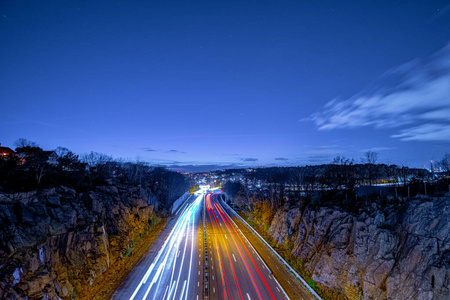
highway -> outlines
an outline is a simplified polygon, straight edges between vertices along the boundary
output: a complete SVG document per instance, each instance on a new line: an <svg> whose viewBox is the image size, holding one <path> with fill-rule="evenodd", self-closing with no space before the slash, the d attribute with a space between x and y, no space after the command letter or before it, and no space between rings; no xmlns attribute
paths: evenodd
<svg viewBox="0 0 450 300"><path fill-rule="evenodd" d="M153 243L147 254L130 273L115 293L112 299L117 300L127 299L152 300L180 299L189 300L209 299L238 300L289 299L288 295L293 299L310 299L311 297L297 281L272 254L268 253L264 245L235 218L231 218L227 211L221 204L221 199L223 195L219 192L203 193L189 197L179 210L176 217L170 222L158 241ZM279 281L289 290L285 291L281 286ZM280 276L277 281L272 271Z"/></svg>
<svg viewBox="0 0 450 300"><path fill-rule="evenodd" d="M155 300L174 299L194 300L201 299L203 286L202 281L203 272L201 248L201 239L197 238L203 226L202 217L202 206L204 195L201 194L195 197L191 197L179 215L169 234L154 258L141 260L125 280L113 296L113 299L140 299L151 299Z"/></svg>
<svg viewBox="0 0 450 300"><path fill-rule="evenodd" d="M209 288L208 290L210 299L237 299L241 300L272 299L288 299L282 288L271 274L271 272L259 256L255 250L243 235L220 204L219 198L221 194L207 194L204 202L207 238L207 244L209 279Z"/></svg>

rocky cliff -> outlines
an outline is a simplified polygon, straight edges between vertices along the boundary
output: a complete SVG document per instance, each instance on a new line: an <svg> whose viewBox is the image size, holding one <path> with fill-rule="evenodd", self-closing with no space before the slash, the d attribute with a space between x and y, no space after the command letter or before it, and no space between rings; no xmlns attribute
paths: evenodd
<svg viewBox="0 0 450 300"><path fill-rule="evenodd" d="M153 206L147 203L147 191L141 188L123 185L101 186L89 191L81 192L62 186L54 188L23 193L7 194L0 194L0 299L72 299L87 286L92 285L95 279L99 277L113 264L124 256L129 255L134 241L147 231L154 217Z"/></svg>
<svg viewBox="0 0 450 300"><path fill-rule="evenodd" d="M289 243L292 256L296 258L315 281L344 294L349 298L380 299L450 299L450 197L443 198L419 198L402 203L391 204L381 207L374 204L354 215L338 207L321 207L302 204L287 204L281 209L277 211L267 232L281 244Z"/></svg>

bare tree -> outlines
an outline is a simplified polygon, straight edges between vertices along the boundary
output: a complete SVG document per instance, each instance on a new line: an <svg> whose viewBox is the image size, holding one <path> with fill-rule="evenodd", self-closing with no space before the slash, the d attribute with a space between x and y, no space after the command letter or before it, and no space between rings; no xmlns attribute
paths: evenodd
<svg viewBox="0 0 450 300"><path fill-rule="evenodd" d="M86 153L81 156L81 161L86 163L90 166L104 165L105 164L112 161L113 159L112 157L105 154L100 153L91 151L90 153Z"/></svg>
<svg viewBox="0 0 450 300"><path fill-rule="evenodd" d="M378 153L370 150L366 152L365 153L363 159L364 162L368 164L376 164L378 160Z"/></svg>
<svg viewBox="0 0 450 300"><path fill-rule="evenodd" d="M292 179L291 179L295 186L295 190L297 191L301 191L301 187L303 186L304 182L305 173L305 169L303 168L294 168L292 172Z"/></svg>
<svg viewBox="0 0 450 300"><path fill-rule="evenodd" d="M376 173L377 169L375 165L377 163L378 157L378 153L377 153L370 150L366 152L365 153L363 160L367 165L367 169L369 177L369 183L371 187L373 182L373 181L376 176Z"/></svg>
<svg viewBox="0 0 450 300"><path fill-rule="evenodd" d="M450 154L446 153L442 159L440 160L439 165L443 170L450 171Z"/></svg>
<svg viewBox="0 0 450 300"><path fill-rule="evenodd" d="M57 154L58 158L60 158L68 154L71 151L68 148L59 146L55 149L56 156Z"/></svg>
<svg viewBox="0 0 450 300"><path fill-rule="evenodd" d="M39 185L48 165L46 161L47 161L48 157L44 152L42 148L34 146L28 146L19 147L15 150L25 158L25 167L27 167L34 171L36 178L37 184Z"/></svg>
<svg viewBox="0 0 450 300"><path fill-rule="evenodd" d="M355 177L353 165L354 163L354 159L350 159L343 156L338 156L333 159L331 164L327 165L322 176L322 180L326 185L331 187L334 189L342 189L342 188L350 190L353 189L355 182Z"/></svg>
<svg viewBox="0 0 450 300"><path fill-rule="evenodd" d="M30 141L24 138L20 138L14 142L14 146L17 148L32 147L38 147L37 143Z"/></svg>

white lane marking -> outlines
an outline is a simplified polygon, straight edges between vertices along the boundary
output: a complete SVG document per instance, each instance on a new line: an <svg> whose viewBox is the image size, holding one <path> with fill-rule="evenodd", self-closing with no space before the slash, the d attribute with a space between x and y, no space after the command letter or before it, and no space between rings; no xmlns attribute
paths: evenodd
<svg viewBox="0 0 450 300"><path fill-rule="evenodd" d="M259 260L258 256L257 259L258 260Z"/></svg>
<svg viewBox="0 0 450 300"><path fill-rule="evenodd" d="M169 285L168 284L165 290L165 292L163 298L164 299L166 295Z"/></svg>
<svg viewBox="0 0 450 300"><path fill-rule="evenodd" d="M180 249L177 255L177 257L179 257L180 251L181 251Z"/></svg>
<svg viewBox="0 0 450 300"><path fill-rule="evenodd" d="M198 275L200 275L200 271L198 271Z"/></svg>
<svg viewBox="0 0 450 300"><path fill-rule="evenodd" d="M185 227L187 210L188 211L193 208L191 203L191 208L185 207L185 209L181 215L181 219L178 220L175 225L172 229L168 237L159 251L154 263L148 269L146 273L133 293L129 300L133 300L143 284L145 284L150 275L153 271L159 260L166 252L164 260L161 265L165 264L169 255L170 251L165 251L165 248L170 244L172 247L175 242L174 237L179 235L179 232ZM157 280L160 274L160 268L158 268L157 272L154 276L149 288L150 289ZM200 195L196 200L196 202L202 199ZM144 299L148 294L150 290L147 290Z"/></svg>
<svg viewBox="0 0 450 300"><path fill-rule="evenodd" d="M265 269L264 265L262 265L262 268Z"/></svg>
<svg viewBox="0 0 450 300"><path fill-rule="evenodd" d="M246 293L248 300L251 300L249 293Z"/></svg>
<svg viewBox="0 0 450 300"><path fill-rule="evenodd" d="M197 286L199 287L199 281Z"/></svg>
<svg viewBox="0 0 450 300"><path fill-rule="evenodd" d="M215 293L215 286L213 289L213 293Z"/></svg>
<svg viewBox="0 0 450 300"><path fill-rule="evenodd" d="M201 256L201 254L199 254L199 259Z"/></svg>
<svg viewBox="0 0 450 300"><path fill-rule="evenodd" d="M210 267L213 269L214 267L215 266Z"/></svg>
<svg viewBox="0 0 450 300"><path fill-rule="evenodd" d="M173 290L175 287L176 279L175 281L172 285L171 283L171 287L169 291L169 298L170 296L173 291Z"/></svg>
<svg viewBox="0 0 450 300"><path fill-rule="evenodd" d="M183 287L181 293L181 297L179 298L183 297L186 286L186 280L184 280Z"/></svg>
<svg viewBox="0 0 450 300"><path fill-rule="evenodd" d="M256 252L252 250L253 254L254 253Z"/></svg>
<svg viewBox="0 0 450 300"><path fill-rule="evenodd" d="M200 266L200 261L199 264Z"/></svg>
<svg viewBox="0 0 450 300"><path fill-rule="evenodd" d="M235 262L237 262L234 254L232 254Z"/></svg>
<svg viewBox="0 0 450 300"><path fill-rule="evenodd" d="M196 298L198 300L198 294Z"/></svg>
<svg viewBox="0 0 450 300"><path fill-rule="evenodd" d="M276 289L279 291L277 292L281 292L279 288L277 286Z"/></svg>
<svg viewBox="0 0 450 300"><path fill-rule="evenodd" d="M226 240L227 239L227 235L225 235Z"/></svg>
<svg viewBox="0 0 450 300"><path fill-rule="evenodd" d="M289 280L288 279L288 283L291 284Z"/></svg>

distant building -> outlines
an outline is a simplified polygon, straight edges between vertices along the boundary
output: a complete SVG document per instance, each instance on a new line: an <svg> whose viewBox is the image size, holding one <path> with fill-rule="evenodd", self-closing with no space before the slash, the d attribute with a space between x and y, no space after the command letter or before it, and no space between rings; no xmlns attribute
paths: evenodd
<svg viewBox="0 0 450 300"><path fill-rule="evenodd" d="M57 161L58 155L57 156L56 151L44 151L44 153L47 157L48 158L46 162L51 165L56 166L59 164L58 159Z"/></svg>
<svg viewBox="0 0 450 300"><path fill-rule="evenodd" d="M0 156L3 157L12 156L16 156L16 152L11 149L8 147L2 147L0 142Z"/></svg>

